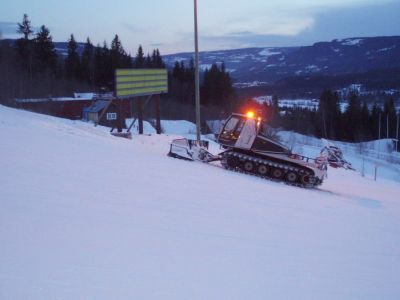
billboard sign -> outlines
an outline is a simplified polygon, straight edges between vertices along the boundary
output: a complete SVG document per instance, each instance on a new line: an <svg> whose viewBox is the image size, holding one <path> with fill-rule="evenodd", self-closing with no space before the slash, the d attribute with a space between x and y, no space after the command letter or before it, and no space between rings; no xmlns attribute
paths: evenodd
<svg viewBox="0 0 400 300"><path fill-rule="evenodd" d="M168 73L166 69L117 69L115 73L115 84L116 96L119 98L127 98L141 96L161 94L168 92Z"/></svg>

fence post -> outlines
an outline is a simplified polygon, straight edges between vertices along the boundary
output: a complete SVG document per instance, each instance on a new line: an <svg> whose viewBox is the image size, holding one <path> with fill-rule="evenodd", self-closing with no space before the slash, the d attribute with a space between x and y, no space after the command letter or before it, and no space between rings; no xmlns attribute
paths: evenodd
<svg viewBox="0 0 400 300"><path fill-rule="evenodd" d="M365 159L363 156L362 163L362 174L361 172L362 177L365 177Z"/></svg>

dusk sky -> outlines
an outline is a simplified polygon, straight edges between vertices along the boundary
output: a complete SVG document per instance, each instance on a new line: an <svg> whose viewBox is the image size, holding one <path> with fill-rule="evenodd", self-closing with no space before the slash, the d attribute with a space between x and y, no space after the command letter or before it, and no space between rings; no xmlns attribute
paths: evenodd
<svg viewBox="0 0 400 300"><path fill-rule="evenodd" d="M329 41L336 38L387 35L400 35L400 0L383 0L377 1L365 0L236 0L198 0L199 12L200 50L210 50L265 46L286 46L309 45L318 41ZM72 32L78 41L84 41L88 35L94 43L102 43L105 39L109 44L115 33L119 34L125 49L134 55L139 44L143 45L145 53L157 47L164 54L193 51L193 1L189 0L152 1L122 0L109 1L103 0L66 1L46 0L34 1L18 0L2 1L0 9L0 30L3 38L16 37L16 23L21 21L24 13L28 14L33 26L38 27L43 24L49 27L55 41L66 41Z"/></svg>

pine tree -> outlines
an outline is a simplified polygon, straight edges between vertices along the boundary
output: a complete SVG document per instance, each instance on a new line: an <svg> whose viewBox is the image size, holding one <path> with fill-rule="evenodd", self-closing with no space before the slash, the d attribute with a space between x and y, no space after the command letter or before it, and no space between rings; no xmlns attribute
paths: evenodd
<svg viewBox="0 0 400 300"><path fill-rule="evenodd" d="M378 139L379 137L379 115L383 114L382 113L382 111L380 107L376 104L375 103L371 111L371 113L369 119L369 125L368 127L369 131L369 135L370 135L372 139Z"/></svg>
<svg viewBox="0 0 400 300"><path fill-rule="evenodd" d="M140 45L138 49L138 51L135 58L135 64L134 64L136 68L143 68L145 63L145 59L143 49L141 45Z"/></svg>
<svg viewBox="0 0 400 300"><path fill-rule="evenodd" d="M180 79L181 77L182 72L181 65L178 61L176 61L174 67L172 71L172 76L177 79Z"/></svg>
<svg viewBox="0 0 400 300"><path fill-rule="evenodd" d="M206 69L204 73L204 77L202 89L202 98L205 105L209 105L218 106L225 109L229 110L231 105L231 101L234 96L234 91L232 86L232 82L229 73L225 69L225 65L222 63L220 69L216 63L213 63L210 69Z"/></svg>
<svg viewBox="0 0 400 300"><path fill-rule="evenodd" d="M160 52L158 48L157 50L156 48L154 57L153 62L153 64L155 68L165 68L165 65L160 54Z"/></svg>
<svg viewBox="0 0 400 300"><path fill-rule="evenodd" d="M19 33L23 35L25 40L29 40L29 38L33 33L32 27L31 26L31 22L28 18L28 15L24 13L22 23L18 23L18 28L17 33Z"/></svg>
<svg viewBox="0 0 400 300"><path fill-rule="evenodd" d="M94 69L95 79L96 85L102 88L112 88L114 76L114 71L112 68L111 58L110 51L105 40L103 46L97 45L94 55Z"/></svg>
<svg viewBox="0 0 400 300"><path fill-rule="evenodd" d="M78 45L72 33L68 42L68 54L65 60L65 70L67 78L76 78L80 77L80 58L78 52L77 53Z"/></svg>
<svg viewBox="0 0 400 300"><path fill-rule="evenodd" d="M278 123L279 125L279 99L277 95L273 95L272 98L272 102L270 106L269 104L269 114L267 115L269 123L275 126L277 126Z"/></svg>
<svg viewBox="0 0 400 300"><path fill-rule="evenodd" d="M153 68L153 61L151 56L149 55L151 54L147 54L146 58L145 59L145 67L148 68Z"/></svg>
<svg viewBox="0 0 400 300"><path fill-rule="evenodd" d="M133 66L133 60L131 54L129 54L125 56L125 67L128 68L132 68Z"/></svg>
<svg viewBox="0 0 400 300"><path fill-rule="evenodd" d="M125 59L126 53L118 36L116 34L111 44L110 54L111 56L111 62L112 70L114 70L118 68L121 68L125 66Z"/></svg>
<svg viewBox="0 0 400 300"><path fill-rule="evenodd" d="M397 119L396 108L394 103L394 99L392 97L387 101L385 102L384 107L384 120L385 128L384 130L386 134L387 132L387 126L389 125L389 137L395 138L396 132ZM387 123L388 121L389 123L388 125Z"/></svg>
<svg viewBox="0 0 400 300"><path fill-rule="evenodd" d="M362 106L361 113L361 120L362 136L364 140L372 137L370 135L369 132L369 119L370 115L369 114L369 110L367 105L364 101Z"/></svg>
<svg viewBox="0 0 400 300"><path fill-rule="evenodd" d="M24 14L22 23L18 23L18 28L17 32L23 35L22 38L17 40L16 44L17 54L22 67L22 68L28 72L30 79L32 79L33 73L33 44L30 38L33 33L33 31L31 26L31 22L28 18L28 14Z"/></svg>
<svg viewBox="0 0 400 300"><path fill-rule="evenodd" d="M154 49L151 56L152 65L155 69L157 66L157 54L155 49Z"/></svg>
<svg viewBox="0 0 400 300"><path fill-rule="evenodd" d="M81 78L91 84L95 83L94 82L94 47L89 38L90 37L88 37L84 46L83 53L82 51L81 66Z"/></svg>
<svg viewBox="0 0 400 300"><path fill-rule="evenodd" d="M189 72L194 74L195 70L195 66L193 57L192 57L189 62Z"/></svg>
<svg viewBox="0 0 400 300"><path fill-rule="evenodd" d="M320 121L320 126L316 127L319 128L320 135L326 138L332 139L337 138L341 130L340 125L340 117L341 115L339 103L339 99L338 95L330 90L324 90L321 95L319 103L318 114Z"/></svg>
<svg viewBox="0 0 400 300"><path fill-rule="evenodd" d="M114 80L114 72L112 64L110 49L109 49L106 41L104 41L103 46L101 51L102 69L101 71L102 75L102 83L103 87L112 88L112 87Z"/></svg>
<svg viewBox="0 0 400 300"><path fill-rule="evenodd" d="M41 73L41 71L49 71L55 73L56 70L57 56L50 32L48 28L42 25L39 31L36 35L34 42L35 55L38 61L38 69Z"/></svg>
<svg viewBox="0 0 400 300"><path fill-rule="evenodd" d="M350 97L348 106L345 113L345 123L347 135L346 137L348 140L353 142L360 141L362 136L361 107L360 101L357 95L354 92Z"/></svg>
<svg viewBox="0 0 400 300"><path fill-rule="evenodd" d="M97 45L94 52L94 79L97 86L101 86L103 81L102 78L102 69L103 65L102 56L102 49L100 44L97 44Z"/></svg>

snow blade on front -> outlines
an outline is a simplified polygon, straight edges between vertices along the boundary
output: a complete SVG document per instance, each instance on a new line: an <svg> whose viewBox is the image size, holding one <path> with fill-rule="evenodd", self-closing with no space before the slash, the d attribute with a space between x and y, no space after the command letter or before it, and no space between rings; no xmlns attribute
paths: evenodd
<svg viewBox="0 0 400 300"><path fill-rule="evenodd" d="M173 140L170 146L170 150L168 154L168 156L187 160L194 160L193 157L193 152L191 149L188 139L183 138L181 139L177 139Z"/></svg>
<svg viewBox="0 0 400 300"><path fill-rule="evenodd" d="M180 138L182 139L177 139L173 140L170 146L170 150L168 156L181 159L193 161L195 160L205 162L209 162L219 160L219 156L215 156L208 151L208 145L209 145L208 141L200 141L200 146L197 141L184 138Z"/></svg>

